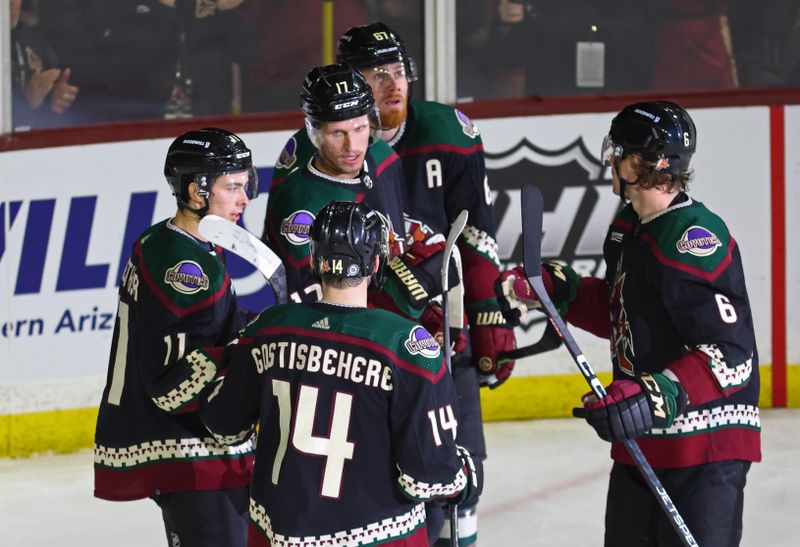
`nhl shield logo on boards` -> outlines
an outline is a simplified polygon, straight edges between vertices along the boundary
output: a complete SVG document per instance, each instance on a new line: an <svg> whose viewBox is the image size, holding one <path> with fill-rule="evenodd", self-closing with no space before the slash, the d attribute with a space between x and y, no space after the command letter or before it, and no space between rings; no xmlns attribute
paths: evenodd
<svg viewBox="0 0 800 547"><path fill-rule="evenodd" d="M504 151L485 151L487 175L493 192L493 210L500 260L505 270L522 262L522 246L520 208L522 187L529 184L535 185L541 190L544 200L544 231L542 239L542 260L555 260L569 265L581 275L604 277L603 245L608 228L620 206L619 198L611 191L610 169L586 145L580 136L562 148L551 150L539 147L527 139L523 139ZM529 319L522 328L527 331L533 323L540 323L545 320L529 313Z"/></svg>

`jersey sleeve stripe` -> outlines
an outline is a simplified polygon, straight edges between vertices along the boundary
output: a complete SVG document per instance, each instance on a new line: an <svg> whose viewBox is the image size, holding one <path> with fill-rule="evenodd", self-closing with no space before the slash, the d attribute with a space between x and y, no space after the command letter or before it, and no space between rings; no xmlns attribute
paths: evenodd
<svg viewBox="0 0 800 547"><path fill-rule="evenodd" d="M153 278L148 269L142 255L142 251L139 243L137 243L134 252L138 258L138 265L143 279L149 288L169 311L178 317L183 317L190 314L213 305L225 295L228 289L230 282L230 278L228 273L225 269L225 277L220 287L215 293L204 299L186 307L182 307L174 303L164 292L158 284Z"/></svg>
<svg viewBox="0 0 800 547"><path fill-rule="evenodd" d="M440 144L426 145L408 149L399 152L399 157L405 157L429 153L440 152L450 152L465 155L471 155L476 153L483 152L483 147L482 142L471 146L466 147L450 144Z"/></svg>
<svg viewBox="0 0 800 547"><path fill-rule="evenodd" d="M658 246L657 242L651 235L647 234L641 236L643 240L651 246L654 255L658 261L665 265L705 280L711 282L717 279L727 268L732 262L732 256L737 243L732 237L727 248L727 253L718 266L710 272L699 268L694 267L677 260L667 257Z"/></svg>
<svg viewBox="0 0 800 547"><path fill-rule="evenodd" d="M392 153L383 160L376 168L376 176L380 176L386 169L392 165L398 160L400 159L396 153Z"/></svg>

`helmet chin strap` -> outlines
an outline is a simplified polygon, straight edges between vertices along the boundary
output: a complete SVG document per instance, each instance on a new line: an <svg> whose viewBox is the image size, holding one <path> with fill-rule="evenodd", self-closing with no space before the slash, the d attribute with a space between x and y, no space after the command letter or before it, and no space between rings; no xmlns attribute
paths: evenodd
<svg viewBox="0 0 800 547"><path fill-rule="evenodd" d="M621 175L620 164L620 159L616 158L614 161L614 167L617 173L620 189L620 198L623 206L628 204L631 201L625 197L626 187L638 185L643 176L652 172L652 168L646 168L642 170L634 181L630 181L626 179Z"/></svg>
<svg viewBox="0 0 800 547"><path fill-rule="evenodd" d="M625 195L627 186L632 186L638 183L639 178L637 177L636 181L630 181L624 178L621 174L620 164L620 160L617 156L614 160L614 168L616 171L620 189L619 192L619 196L623 206L627 205L631 201L627 199Z"/></svg>

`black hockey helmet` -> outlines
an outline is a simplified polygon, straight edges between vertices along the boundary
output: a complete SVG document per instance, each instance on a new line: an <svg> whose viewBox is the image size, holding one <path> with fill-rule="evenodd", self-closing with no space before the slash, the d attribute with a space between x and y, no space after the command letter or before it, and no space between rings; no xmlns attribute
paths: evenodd
<svg viewBox="0 0 800 547"><path fill-rule="evenodd" d="M696 130L694 122L686 111L675 103L664 101L653 101L632 104L627 106L614 117L610 131L603 144L602 157L603 163L615 157L621 159L632 153L639 153L645 161L654 163L653 171L677 175L688 173L691 158L696 148Z"/></svg>
<svg viewBox="0 0 800 547"><path fill-rule="evenodd" d="M385 264L388 258L388 230L380 215L364 203L334 200L325 205L319 212L311 225L310 238L311 269L318 275L328 274L337 277L365 277L373 275L377 286L381 283ZM375 257L379 257L379 265L377 271L373 271Z"/></svg>
<svg viewBox="0 0 800 547"><path fill-rule="evenodd" d="M257 175L252 163L251 152L240 137L226 130L217 128L205 128L198 130L192 130L177 137L169 147L165 163L164 173L180 207L189 209L188 186L192 181L198 185L201 194L206 200L206 206L195 211L202 215L207 211L210 190L217 176L242 171L248 172L248 179L245 189L248 196L252 199L258 195L258 184Z"/></svg>
<svg viewBox="0 0 800 547"><path fill-rule="evenodd" d="M362 75L349 64L333 64L314 68L306 75L301 92L302 109L309 121L318 127L321 123L346 120L369 114L374 114L375 108L375 102L370 87Z"/></svg>
<svg viewBox="0 0 800 547"><path fill-rule="evenodd" d="M405 41L381 21L367 25L351 27L339 38L337 61L349 63L358 69L373 67L398 62L403 62L407 78L410 83L418 79L416 64L407 52Z"/></svg>

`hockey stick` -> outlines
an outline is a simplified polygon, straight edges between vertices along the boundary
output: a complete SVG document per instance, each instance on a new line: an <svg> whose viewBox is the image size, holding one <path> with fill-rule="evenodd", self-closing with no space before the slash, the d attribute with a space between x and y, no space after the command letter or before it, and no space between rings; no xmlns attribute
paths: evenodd
<svg viewBox="0 0 800 547"><path fill-rule="evenodd" d="M458 246L452 246L452 259L459 277L459 284L451 289L447 294L449 309L449 317L447 317L447 322L449 327L458 331L464 330L464 287L462 265L461 255Z"/></svg>
<svg viewBox="0 0 800 547"><path fill-rule="evenodd" d="M530 345L506 352L498 353L497 358L498 364L501 364L556 349L561 346L562 340L552 322L548 320L544 331L540 340Z"/></svg>
<svg viewBox="0 0 800 547"><path fill-rule="evenodd" d="M273 287L280 302L285 302L285 289L281 274L283 265L279 257L261 241L248 231L231 221L215 215L205 215L199 222L199 232L204 238L228 251L237 255L257 268Z"/></svg>
<svg viewBox="0 0 800 547"><path fill-rule="evenodd" d="M523 250L523 263L527 278L541 304L543 309L564 342L567 349L598 399L605 397L607 393L569 331L546 291L541 274L541 239L543 220L543 201L541 193L536 187L528 185L523 188L521 205L522 215ZM635 440L627 440L623 443L678 535L687 547L699 547L687 525L639 447Z"/></svg>
<svg viewBox="0 0 800 547"><path fill-rule="evenodd" d="M445 360L448 372L452 372L451 367L450 325L453 325L457 321L454 317L451 321L450 314L452 301L450 293L454 291L457 298L463 299L463 282L461 282L449 292L447 291L448 283L450 258L457 252L455 245L465 226L468 218L468 211L463 209L453 222L447 237L443 255L441 274L442 286L447 293L442 299L443 307L443 314L445 319L444 340ZM461 308L461 317L456 324L460 324L463 319L463 304L457 308ZM456 264L459 269L461 262L459 253L456 259Z"/></svg>
<svg viewBox="0 0 800 547"><path fill-rule="evenodd" d="M455 244L466 225L468 214L468 210L462 210L452 224L446 240L443 257L441 276L443 290L447 292L450 260L456 249ZM445 327L444 332L444 343L443 348L447 370L452 374L452 360L450 340L450 326L452 322L450 316L450 291L442 298ZM450 532L450 547L458 547L458 505L454 503L449 506ZM463 280L454 290L463 302ZM455 264L460 267L460 253ZM463 309L460 315L463 319Z"/></svg>

